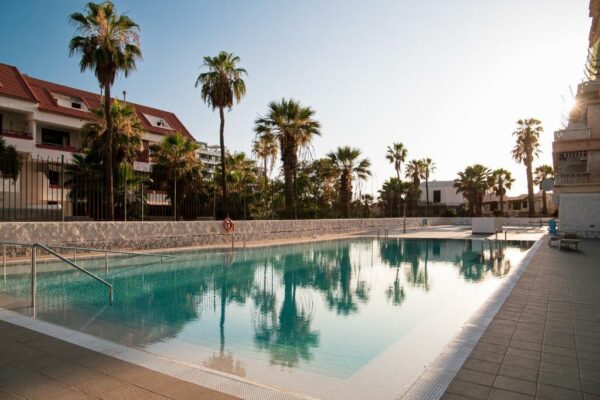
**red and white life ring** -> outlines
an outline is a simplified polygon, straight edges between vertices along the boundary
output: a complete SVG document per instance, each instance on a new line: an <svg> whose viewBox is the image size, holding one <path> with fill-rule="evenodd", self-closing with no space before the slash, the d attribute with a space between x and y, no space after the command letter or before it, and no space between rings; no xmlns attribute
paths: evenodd
<svg viewBox="0 0 600 400"><path fill-rule="evenodd" d="M225 218L223 221L223 227L227 233L232 232L235 230L235 225L233 221L229 218Z"/></svg>

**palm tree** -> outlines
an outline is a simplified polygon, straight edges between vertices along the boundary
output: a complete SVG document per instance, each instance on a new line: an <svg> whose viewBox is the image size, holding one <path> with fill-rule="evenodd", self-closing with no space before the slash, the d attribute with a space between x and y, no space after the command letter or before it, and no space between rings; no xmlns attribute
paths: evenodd
<svg viewBox="0 0 600 400"><path fill-rule="evenodd" d="M503 168L499 168L494 170L491 174L490 179L490 187L494 194L499 197L500 207L500 211L503 216L504 214L504 197L507 191L507 189L511 189L513 184L515 180L512 176L511 172Z"/></svg>
<svg viewBox="0 0 600 400"><path fill-rule="evenodd" d="M490 181L490 169L480 164L474 164L476 165L469 166L462 172L458 172L458 177L455 181L454 186L456 189L456 193L462 193L463 197L467 200L469 211L469 215L474 216L482 216L482 208L483 198L485 194L489 189Z"/></svg>
<svg viewBox="0 0 600 400"><path fill-rule="evenodd" d="M0 173L3 177L5 176L10 178L15 182L21 170L21 162L17 151L15 147L10 145L6 145L4 138L0 137Z"/></svg>
<svg viewBox="0 0 600 400"><path fill-rule="evenodd" d="M546 179L554 178L554 171L551 165L541 165L535 169L534 184L539 186L542 192L543 204L543 215L547 215L548 211L547 209L546 192L544 188L543 183Z"/></svg>
<svg viewBox="0 0 600 400"><path fill-rule="evenodd" d="M199 147L197 142L184 136L178 132L165 137L161 143L152 146L152 160L154 164L152 168L153 181L158 183L167 188L169 195L172 199L174 217L175 221L181 214L178 210L182 201L193 191L199 187L202 177L202 165L196 153Z"/></svg>
<svg viewBox="0 0 600 400"><path fill-rule="evenodd" d="M405 174L406 178L411 180L410 188L408 192L410 200L412 204L413 210L413 216L416 215L420 194L420 180L423 175L424 177L424 165L422 160L412 160L407 164Z"/></svg>
<svg viewBox="0 0 600 400"><path fill-rule="evenodd" d="M256 162L253 160L248 158L244 152L236 152L227 156L228 174L227 178L228 182L231 186L231 191L230 195L234 193L238 195L239 205L242 209L243 220L247 219L247 190L249 185L253 185L256 181L257 171ZM237 209L233 206L234 211Z"/></svg>
<svg viewBox="0 0 600 400"><path fill-rule="evenodd" d="M392 177L385 181L379 191L379 197L385 211L385 212L389 217L400 216L401 200L401 194L407 191L408 187L407 188L408 183L404 182L400 182L397 178Z"/></svg>
<svg viewBox="0 0 600 400"><path fill-rule="evenodd" d="M340 183L340 197L342 208L342 214L344 218L348 218L350 213L350 203L352 195L352 183L353 179L364 180L371 175L370 168L370 161L366 158L360 159L361 151L356 148L352 148L348 146L338 147L336 151L328 153L327 156L330 159L339 175Z"/></svg>
<svg viewBox="0 0 600 400"><path fill-rule="evenodd" d="M113 174L121 163L126 163L132 165L136 158L138 153L142 148L142 137L145 131L143 126L137 116L133 107L124 103L115 100L112 104L110 109L111 119L113 124L112 135L112 148ZM85 134L84 142L84 146L96 149L105 161L109 150L107 146L107 141L105 137L107 133L106 124L106 120L103 109L96 109L91 111L97 118L95 121L86 123L83 127L81 132Z"/></svg>
<svg viewBox="0 0 600 400"><path fill-rule="evenodd" d="M267 213L268 206L267 208L268 177L274 165L278 152L278 145L275 136L270 132L265 132L258 134L252 144L252 154L263 161L263 176L264 180L263 187L263 203L265 216Z"/></svg>
<svg viewBox="0 0 600 400"><path fill-rule="evenodd" d="M513 133L516 138L516 144L512 151L512 156L517 162L525 164L526 168L528 193L528 203L529 217L535 217L535 209L533 183L533 171L532 166L534 158L538 157L540 150L539 136L544 131L540 121L534 118L529 119L521 119L517 121L517 128Z"/></svg>
<svg viewBox="0 0 600 400"><path fill-rule="evenodd" d="M247 74L245 69L238 67L240 58L232 53L221 51L217 57L204 57L204 61L203 65L208 68L208 72L201 73L196 80L195 87L201 86L201 96L204 102L214 110L218 108L220 117L220 144L221 152L222 188L224 212L225 216L229 216L229 208L227 192L226 174L226 165L224 131L225 122L224 111L225 107L231 110L235 102L239 103L246 92L246 86L242 76Z"/></svg>
<svg viewBox="0 0 600 400"><path fill-rule="evenodd" d="M421 160L422 164L422 174L421 178L425 179L426 197L426 208L425 217L427 218L429 215L429 186L428 187L430 175L435 171L436 167L435 163L433 162L431 158L425 158Z"/></svg>
<svg viewBox="0 0 600 400"><path fill-rule="evenodd" d="M77 26L75 36L70 40L69 47L70 55L81 54L80 67L82 72L88 69L92 70L104 91L104 116L106 120L106 156L105 160L106 178L106 195L108 219L114 219L113 159L113 123L110 110L111 104L111 88L118 73L121 72L126 76L136 68L136 63L142 56L139 44L139 26L131 18L123 14L119 15L112 2L106 1L100 3L89 2L85 7L86 14L77 12L70 15L71 22Z"/></svg>
<svg viewBox="0 0 600 400"><path fill-rule="evenodd" d="M394 164L394 168L396 172L398 181L401 181L401 165L405 160L407 156L407 150L403 144L399 142L398 143L394 143L390 146L387 147L386 158L389 162Z"/></svg>
<svg viewBox="0 0 600 400"><path fill-rule="evenodd" d="M272 133L279 142L280 154L284 172L285 213L287 218L297 217L296 206L297 206L296 175L298 167L298 153L302 146L308 146L312 141L315 135L320 135L320 123L314 119L315 111L308 107L303 106L297 101L283 98L278 102L274 101L269 103L267 115L255 119L255 130L258 135L267 132Z"/></svg>

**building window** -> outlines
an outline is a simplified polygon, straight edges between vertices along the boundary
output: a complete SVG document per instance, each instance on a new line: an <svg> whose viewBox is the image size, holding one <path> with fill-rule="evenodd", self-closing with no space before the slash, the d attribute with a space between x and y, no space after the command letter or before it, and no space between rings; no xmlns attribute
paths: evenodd
<svg viewBox="0 0 600 400"><path fill-rule="evenodd" d="M60 185L60 172L55 170L49 170L48 173L48 180L50 185L52 186L56 186Z"/></svg>
<svg viewBox="0 0 600 400"><path fill-rule="evenodd" d="M433 203L440 203L441 201L441 190L434 190L433 193Z"/></svg>
<svg viewBox="0 0 600 400"><path fill-rule="evenodd" d="M60 131L46 128L42 128L41 133L42 133L41 142L42 144L46 144L58 146L69 146L70 142L70 136L68 132Z"/></svg>
<svg viewBox="0 0 600 400"><path fill-rule="evenodd" d="M81 103L77 102L72 102L71 105L72 108L76 109L80 109L82 108Z"/></svg>
<svg viewBox="0 0 600 400"><path fill-rule="evenodd" d="M522 204L523 209L527 209L528 207L528 201L523 201Z"/></svg>
<svg viewBox="0 0 600 400"><path fill-rule="evenodd" d="M513 210L521 210L521 202L517 201L513 202L512 201Z"/></svg>

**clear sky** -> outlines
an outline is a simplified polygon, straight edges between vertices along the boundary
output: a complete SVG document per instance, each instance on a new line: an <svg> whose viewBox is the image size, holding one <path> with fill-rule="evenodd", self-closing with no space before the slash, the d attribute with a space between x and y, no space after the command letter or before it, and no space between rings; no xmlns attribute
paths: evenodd
<svg viewBox="0 0 600 400"><path fill-rule="evenodd" d="M455 179L456 173L471 163L483 163L492 168L502 167L512 170L517 180L512 194L526 191L524 168L511 160L512 134L518 118L535 117L543 121L542 155L538 163L551 163L552 132L560 127L562 117L572 101L570 86L574 92L583 75L589 27L588 0L389 0L215 1L115 0L119 12L126 12L140 24L144 60L130 77L116 82L114 94L126 89L130 100L175 112L197 139L218 144L219 117L203 104L194 83L205 55L216 55L221 49L237 54L248 71L246 97L226 117L226 144L230 149L248 151L253 137L253 122L271 100L290 96L315 109L322 126L322 135L314 144L316 158L341 145L358 146L373 163L373 182L362 186L369 193L395 172L384 157L386 146L397 140L406 144L410 158L430 157L438 164L433 180ZM84 0L41 1L2 0L0 31L0 62L15 65L25 74L96 92L98 87L92 72L80 73L77 59L68 57L67 42L74 32L67 15L84 7Z"/></svg>

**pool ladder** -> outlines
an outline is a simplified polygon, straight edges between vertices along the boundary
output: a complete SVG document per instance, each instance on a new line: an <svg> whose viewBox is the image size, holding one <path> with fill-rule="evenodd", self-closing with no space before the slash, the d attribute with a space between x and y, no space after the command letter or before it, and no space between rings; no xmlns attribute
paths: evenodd
<svg viewBox="0 0 600 400"><path fill-rule="evenodd" d="M91 277L101 284L108 288L108 301L112 306L114 298L112 284L77 264L77 251L97 252L105 254L105 269L108 273L108 253L119 254L130 256L143 256L160 257L161 261L165 258L176 258L172 255L135 252L97 249L76 247L60 246L54 246L37 243L24 243L5 241L0 241L2 248L2 260L4 277L6 280L6 246L17 247L31 248L31 290L30 305L35 311L37 290L37 249L39 248L85 274ZM52 249L56 249L73 250L73 262Z"/></svg>

